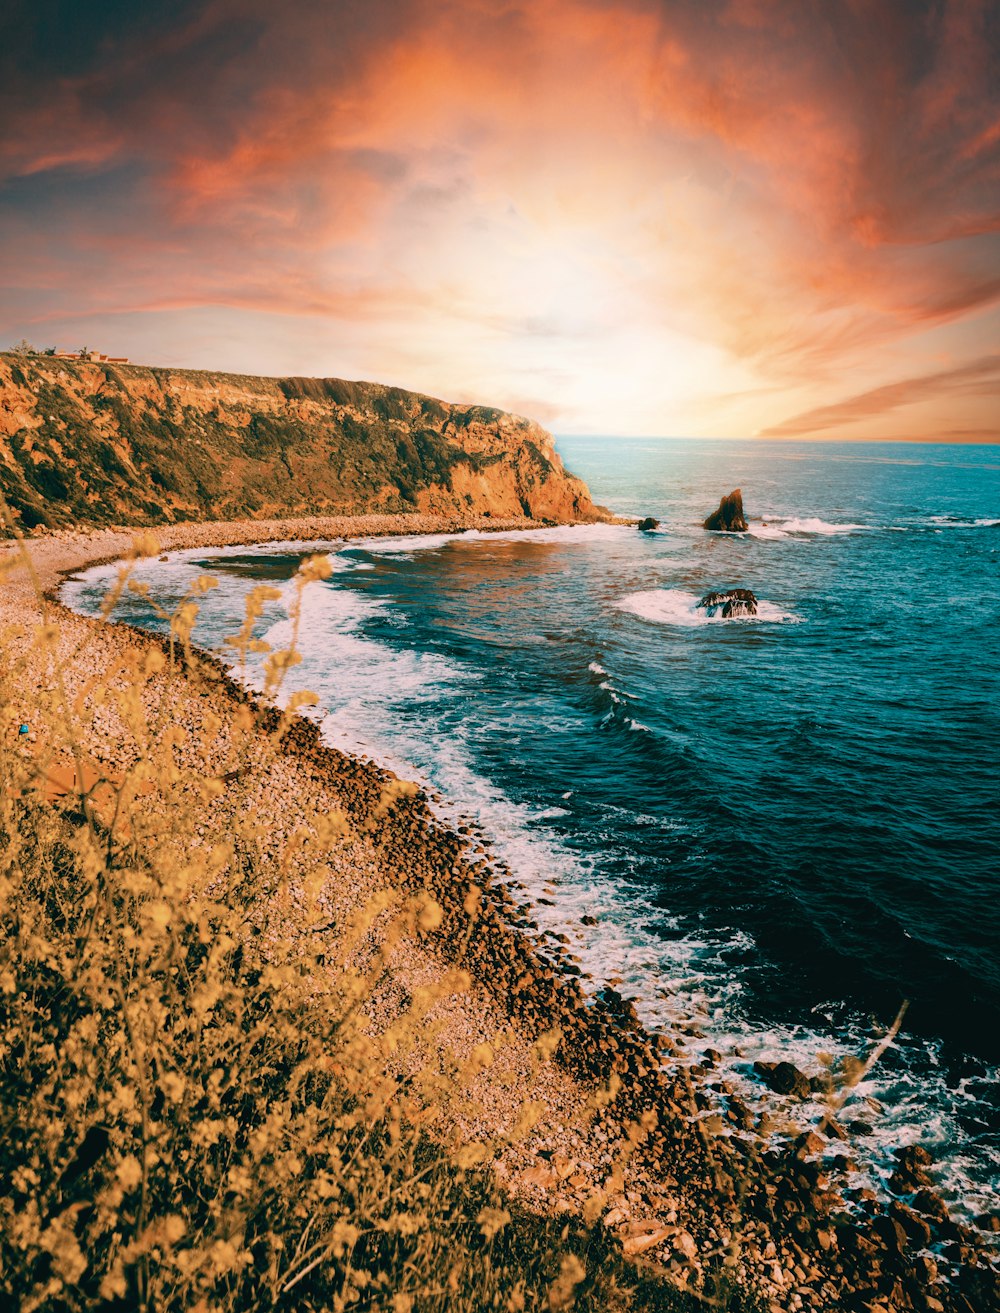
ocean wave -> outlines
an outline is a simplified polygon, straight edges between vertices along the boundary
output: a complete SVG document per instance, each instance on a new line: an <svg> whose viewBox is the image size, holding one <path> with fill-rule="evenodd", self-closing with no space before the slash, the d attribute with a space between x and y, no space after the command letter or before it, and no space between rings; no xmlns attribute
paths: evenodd
<svg viewBox="0 0 1000 1313"><path fill-rule="evenodd" d="M408 555L415 552L437 550L452 543L484 542L489 543L507 542L516 543L566 544L616 541L631 539L635 532L633 526L594 524L560 525L536 529L470 530L458 532L353 540L345 544L345 550L353 551L360 550L372 555Z"/></svg>
<svg viewBox="0 0 1000 1313"><path fill-rule="evenodd" d="M698 606L699 595L680 589L653 589L633 593L614 603L615 608L627 612L654 623L688 627L723 624L792 622L799 621L798 617L770 602L758 600L757 615L723 618L720 614L710 615Z"/></svg>
<svg viewBox="0 0 1000 1313"><path fill-rule="evenodd" d="M763 539L781 539L790 537L833 536L869 530L872 526L853 523L831 523L815 517L795 517L784 520L774 519L750 524L748 532L753 537Z"/></svg>
<svg viewBox="0 0 1000 1313"><path fill-rule="evenodd" d="M436 654L406 648L396 649L363 634L363 625L378 617L392 617L392 606L351 589L314 583L302 592L297 649L302 661L294 683L319 695L326 714L323 723L325 735L344 751L372 751L372 727L391 717L394 707L426 703L439 697L443 688L466 689L473 674ZM288 612L295 594L295 584L292 580L282 588L285 615L269 627L262 637L275 648L287 647L292 640L293 620Z"/></svg>
<svg viewBox="0 0 1000 1313"><path fill-rule="evenodd" d="M1000 526L1000 518L986 518L970 519L945 515L936 515L930 517L926 524L937 530L946 529L969 529Z"/></svg>
<svg viewBox="0 0 1000 1313"><path fill-rule="evenodd" d="M464 535L439 533L431 534L354 540L345 545L347 550L362 550L369 554L378 555L406 555L422 551L436 550Z"/></svg>
<svg viewBox="0 0 1000 1313"><path fill-rule="evenodd" d="M472 530L462 537L487 541L506 540L516 542L559 543L582 543L630 540L635 536L634 526L597 523L555 526L524 530L486 531Z"/></svg>
<svg viewBox="0 0 1000 1313"><path fill-rule="evenodd" d="M967 1221L996 1208L996 1181L1000 1163L1000 1148L983 1143L967 1124L968 1113L983 1096L968 1077L953 1083L941 1055L941 1042L904 1033L896 1041L890 1054L855 1086L837 1119L845 1123L862 1122L866 1129L852 1137L851 1148L855 1162L854 1181L884 1192L896 1164L895 1151L916 1144L941 1154L936 1171L938 1185L955 1213ZM782 1142L789 1101L769 1095L752 1069L755 1061L788 1061L808 1076L823 1076L846 1056L870 1052L877 1037L868 1018L841 1016L835 1023L818 1014L815 1024L758 1026L739 1017L737 1008L728 1019L737 1022L730 1029L701 1017L706 1034L722 1054L719 1066L745 1101L772 1104L778 1115L772 1141ZM820 1092L795 1107L794 1120L801 1127L818 1124L830 1108ZM994 1087L1000 1076L997 1067L985 1067L977 1082Z"/></svg>

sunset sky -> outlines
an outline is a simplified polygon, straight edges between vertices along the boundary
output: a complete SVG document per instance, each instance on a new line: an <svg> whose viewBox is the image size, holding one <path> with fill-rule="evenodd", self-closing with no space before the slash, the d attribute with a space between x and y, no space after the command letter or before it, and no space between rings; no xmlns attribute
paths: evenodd
<svg viewBox="0 0 1000 1313"><path fill-rule="evenodd" d="M6 8L0 52L0 344L85 345L147 363L266 373L377 379L448 398L503 405L563 432L1000 441L1000 0L218 0L175 0L168 5L13 0Z"/></svg>

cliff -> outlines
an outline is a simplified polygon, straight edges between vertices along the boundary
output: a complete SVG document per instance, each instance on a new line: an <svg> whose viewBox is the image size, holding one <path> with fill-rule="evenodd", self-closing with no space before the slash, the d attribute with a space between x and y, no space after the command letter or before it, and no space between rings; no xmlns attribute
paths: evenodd
<svg viewBox="0 0 1000 1313"><path fill-rule="evenodd" d="M0 487L22 528L117 524L158 524L201 519L262 518L302 514L412 511L580 520L599 518L585 484L565 472L550 434L533 422L492 408L454 405L384 385L328 379L273 379L196 371L81 362L0 353Z"/></svg>

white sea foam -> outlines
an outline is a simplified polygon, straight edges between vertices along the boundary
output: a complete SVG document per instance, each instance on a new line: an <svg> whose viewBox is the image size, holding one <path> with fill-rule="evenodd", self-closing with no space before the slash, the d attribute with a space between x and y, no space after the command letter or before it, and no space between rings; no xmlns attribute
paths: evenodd
<svg viewBox="0 0 1000 1313"><path fill-rule="evenodd" d="M302 660L294 683L319 695L326 710L323 733L344 750L371 752L378 728L401 704L410 707L438 696L442 687L465 687L473 676L435 654L391 648L360 633L365 622L390 611L388 604L347 588L312 585L303 591L298 647ZM292 635L292 619L286 616L268 629L263 638L275 648L289 645ZM294 597L293 582L283 588L286 610Z"/></svg>
<svg viewBox="0 0 1000 1313"><path fill-rule="evenodd" d="M361 549L368 553L376 555L408 555L422 551L436 550L464 535L440 533L436 534L405 536L394 538L377 538L354 540L348 546L355 549Z"/></svg>
<svg viewBox="0 0 1000 1313"><path fill-rule="evenodd" d="M616 608L655 623L686 627L721 624L793 622L799 618L770 602L758 600L757 615L724 618L718 613L711 615L698 606L699 596L682 589L653 589L633 593L614 603Z"/></svg>
<svg viewBox="0 0 1000 1313"><path fill-rule="evenodd" d="M502 540L514 542L529 542L559 544L585 544L599 542L630 541L635 537L634 526L596 523L588 524L566 525L524 530L509 530L498 532L474 530L463 536L470 539L479 539L487 542Z"/></svg>
<svg viewBox="0 0 1000 1313"><path fill-rule="evenodd" d="M599 676L607 676L608 672L598 661L593 661L588 665L588 670L592 673Z"/></svg>
<svg viewBox="0 0 1000 1313"><path fill-rule="evenodd" d="M878 525L829 522L813 517L771 518L750 523L748 532L750 536L763 540L777 540L795 538L806 540L813 537L829 537L856 533L886 531L903 532L925 530L929 528L939 530L963 530L1000 526L1000 518L964 519L944 514L936 515L898 525Z"/></svg>
<svg viewBox="0 0 1000 1313"><path fill-rule="evenodd" d="M452 543L501 543L584 544L594 542L627 540L635 533L632 527L599 523L556 526L533 529L479 530L386 538L369 538L353 540L345 545L348 549L360 550L373 555L408 555L415 552L438 550Z"/></svg>
<svg viewBox="0 0 1000 1313"><path fill-rule="evenodd" d="M868 530L871 526L853 523L831 523L815 517L794 517L787 519L771 519L766 521L750 523L748 532L752 537L763 539L781 539L790 537L833 536Z"/></svg>
<svg viewBox="0 0 1000 1313"><path fill-rule="evenodd" d="M970 520L966 519L961 519L946 515L936 515L929 518L928 523L936 529L960 529L965 530L986 527L1000 527L1000 519L990 518L982 518Z"/></svg>

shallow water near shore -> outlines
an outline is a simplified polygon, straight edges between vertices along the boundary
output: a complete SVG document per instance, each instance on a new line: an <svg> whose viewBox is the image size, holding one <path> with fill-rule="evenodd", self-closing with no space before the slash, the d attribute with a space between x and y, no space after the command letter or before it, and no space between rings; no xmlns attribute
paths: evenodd
<svg viewBox="0 0 1000 1313"><path fill-rule="evenodd" d="M329 742L373 757L440 793L442 814L475 822L532 898L541 929L566 936L592 989L609 981L636 998L647 1022L689 1021L704 1034L688 1038L693 1059L711 1044L729 1075L759 1095L750 1070L754 1058L788 1058L814 1073L819 1053L860 1047L910 999L904 1034L841 1117L870 1125L852 1148L876 1177L898 1144L923 1142L944 1153L944 1190L971 1214L1000 1204L1000 792L995 761L1000 728L1000 448L565 438L558 444L567 464L611 510L661 519L656 533L609 525L332 543L334 575L307 593L294 684L319 693ZM169 609L206 569L221 585L203 600L196 640L213 649L237 629L246 593L258 581L288 581L307 549L292 545L177 553L139 568L156 601ZM763 602L755 619L708 619L696 604L706 591L749 586ZM748 534L707 535L699 521L737 484L752 518ZM97 610L115 568L99 566L64 586L65 601L88 613ZM285 603L274 602L259 632L278 647L290 639ZM157 629L146 604L128 597L117 617Z"/></svg>

